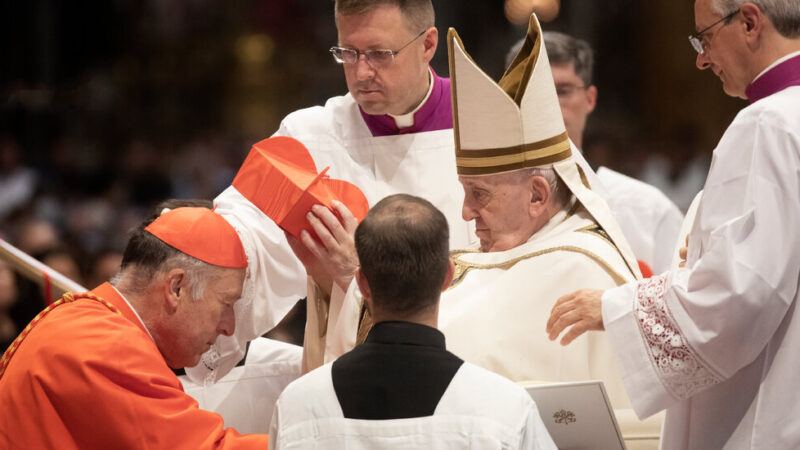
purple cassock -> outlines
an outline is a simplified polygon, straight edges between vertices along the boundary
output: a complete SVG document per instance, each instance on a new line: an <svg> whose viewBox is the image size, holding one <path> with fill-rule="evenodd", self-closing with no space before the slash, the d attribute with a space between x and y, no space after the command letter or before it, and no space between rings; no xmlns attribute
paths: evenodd
<svg viewBox="0 0 800 450"><path fill-rule="evenodd" d="M796 86L800 85L800 55L796 55L780 63L759 77L747 87L745 92L750 104L762 99L791 86Z"/></svg>
<svg viewBox="0 0 800 450"><path fill-rule="evenodd" d="M423 106L414 113L414 125L402 129L398 128L394 118L387 114L379 115L366 114L359 106L360 112L373 136L385 136L451 129L453 125L452 107L449 78L440 77L431 69L433 77L433 88L429 97Z"/></svg>

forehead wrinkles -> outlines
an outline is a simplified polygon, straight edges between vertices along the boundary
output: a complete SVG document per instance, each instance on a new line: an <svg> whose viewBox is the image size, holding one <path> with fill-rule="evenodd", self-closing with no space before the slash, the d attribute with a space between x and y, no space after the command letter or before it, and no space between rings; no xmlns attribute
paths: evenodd
<svg viewBox="0 0 800 450"><path fill-rule="evenodd" d="M459 176L459 180L463 183L486 188L497 188L504 185L516 185L520 184L520 176L524 177L527 176L523 169L514 171L481 176Z"/></svg>
<svg viewBox="0 0 800 450"><path fill-rule="evenodd" d="M474 178L460 177L459 180L464 187L471 188L476 188L481 189L490 190L494 188L494 184L488 182L479 178Z"/></svg>

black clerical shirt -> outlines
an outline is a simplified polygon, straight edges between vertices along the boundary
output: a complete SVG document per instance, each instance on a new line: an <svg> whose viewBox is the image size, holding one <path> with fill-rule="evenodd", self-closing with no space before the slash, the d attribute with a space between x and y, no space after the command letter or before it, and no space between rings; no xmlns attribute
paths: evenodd
<svg viewBox="0 0 800 450"><path fill-rule="evenodd" d="M445 336L437 329L414 323L395 321L375 323L364 343L337 359L331 369L333 386L344 416L351 419L382 420L431 416L463 361L445 349Z"/></svg>

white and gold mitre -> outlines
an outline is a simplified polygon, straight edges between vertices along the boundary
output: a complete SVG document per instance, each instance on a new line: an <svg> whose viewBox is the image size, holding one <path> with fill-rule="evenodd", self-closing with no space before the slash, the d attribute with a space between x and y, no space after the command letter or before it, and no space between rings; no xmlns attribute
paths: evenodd
<svg viewBox="0 0 800 450"><path fill-rule="evenodd" d="M539 22L534 13L530 19L526 39L519 52L497 84L482 71L466 52L463 43L455 30L451 27L447 37L453 108L457 174L464 176L490 175L533 167L552 168L572 193L605 232L612 244L616 246L634 276L641 278L639 266L606 202L593 192L583 172L572 157L571 143L568 139Z"/></svg>
<svg viewBox="0 0 800 450"><path fill-rule="evenodd" d="M448 33L448 44L454 119L454 128L457 170L459 175L483 175L505 172L530 167L548 167L555 162L569 159L571 152L546 51L541 36L541 29L535 15L532 15L524 45L497 84L483 72L466 52L462 42L455 30L451 28Z"/></svg>

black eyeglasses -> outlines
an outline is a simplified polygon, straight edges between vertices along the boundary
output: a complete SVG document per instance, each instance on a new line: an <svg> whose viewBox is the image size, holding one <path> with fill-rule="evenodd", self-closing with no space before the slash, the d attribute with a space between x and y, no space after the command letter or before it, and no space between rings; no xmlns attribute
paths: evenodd
<svg viewBox="0 0 800 450"><path fill-rule="evenodd" d="M737 10L723 17L717 21L694 34L690 35L688 38L691 45L695 51L699 54L704 54L705 48L703 41L703 34L710 29L722 22L726 22L726 26L732 17L739 13L740 9Z"/></svg>
<svg viewBox="0 0 800 450"><path fill-rule="evenodd" d="M559 101L563 101L566 100L579 90L583 90L587 89L587 85L579 85L567 84L565 85L556 85L556 91Z"/></svg>
<svg viewBox="0 0 800 450"><path fill-rule="evenodd" d="M329 48L332 54L334 59L337 63L353 64L358 62L360 55L364 55L366 62L375 68L382 68L387 67L393 63L395 57L399 52L424 35L427 30L424 30L403 46L396 50L385 49L367 50L363 51L356 49L345 48L336 46Z"/></svg>

